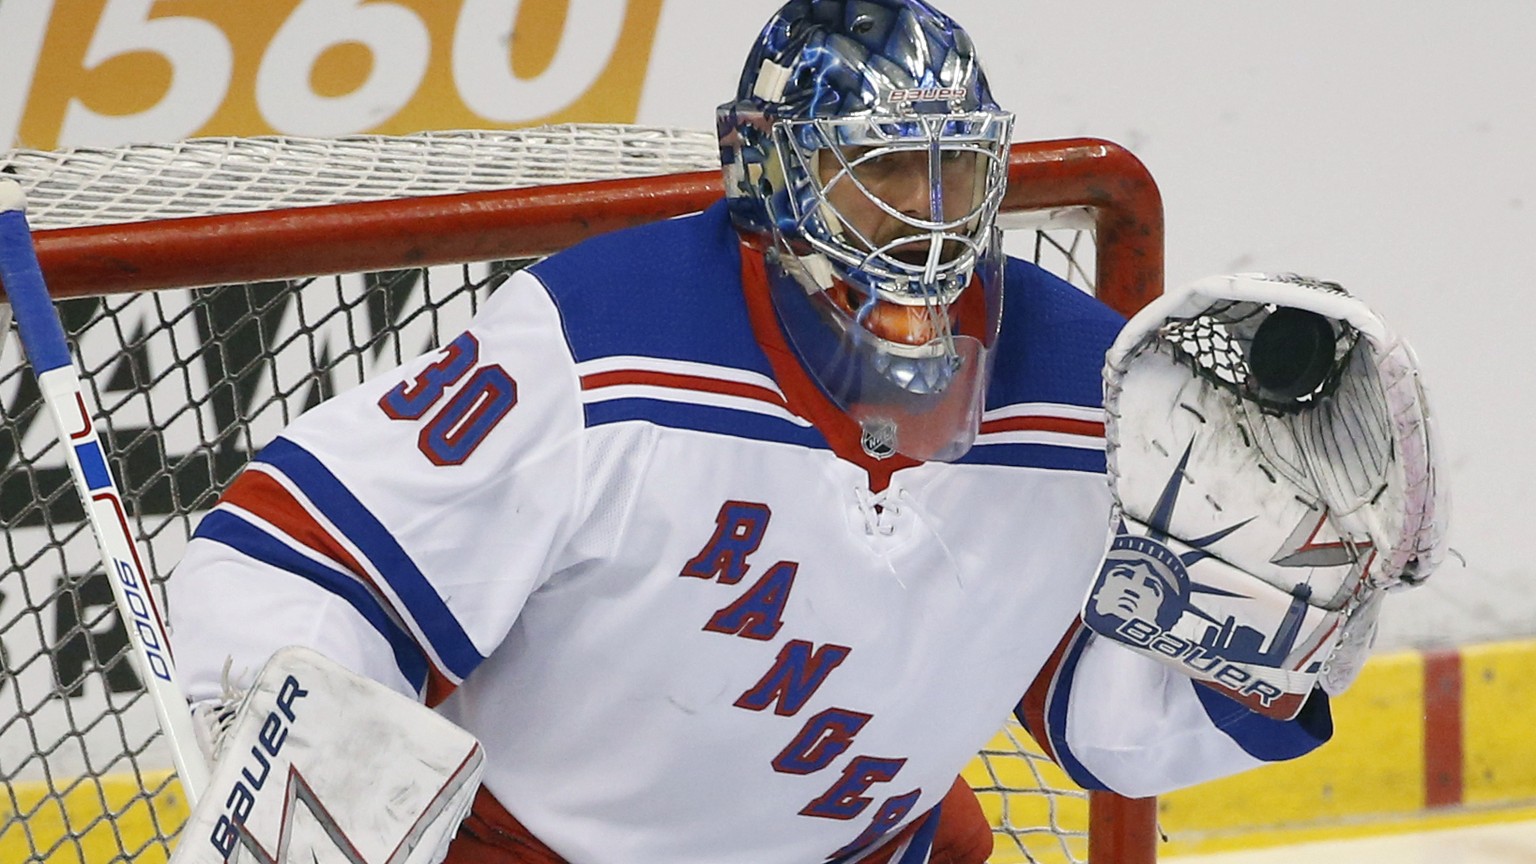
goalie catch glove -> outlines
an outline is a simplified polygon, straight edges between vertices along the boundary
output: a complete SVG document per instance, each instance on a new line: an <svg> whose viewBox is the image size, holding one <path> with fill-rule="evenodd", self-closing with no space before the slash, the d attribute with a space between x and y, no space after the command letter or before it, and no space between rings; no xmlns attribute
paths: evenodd
<svg viewBox="0 0 1536 864"><path fill-rule="evenodd" d="M1156 300L1132 318L1108 352L1104 371L1108 476L1114 500L1110 545L1084 607L1084 620L1093 631L1171 665L1268 716L1289 719L1298 712L1315 684L1334 694L1351 684L1368 652L1384 592L1421 583L1432 573L1444 553L1446 502L1435 462L1438 454L1413 352L1372 311L1335 284L1286 275L1241 274L1207 279Z"/></svg>

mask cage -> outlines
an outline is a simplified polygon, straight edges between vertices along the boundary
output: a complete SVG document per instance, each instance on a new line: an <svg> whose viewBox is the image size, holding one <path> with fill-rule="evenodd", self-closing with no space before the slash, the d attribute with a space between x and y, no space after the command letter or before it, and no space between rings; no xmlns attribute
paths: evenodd
<svg viewBox="0 0 1536 864"><path fill-rule="evenodd" d="M775 122L773 127L780 172L786 187L792 233L830 261L838 276L868 297L903 305L949 305L966 286L979 258L985 254L1006 184L1006 156L1013 115L1002 112L974 112L963 114L931 114L889 119L862 117ZM905 228L897 237L868 237L831 200L832 189L847 186ZM876 184L869 175L884 160L902 160L926 192L926 214L891 204L889 189L900 177ZM975 170L957 177L954 162L969 156ZM909 199L916 190L896 186L897 194ZM910 260L912 251L920 253L921 261Z"/></svg>

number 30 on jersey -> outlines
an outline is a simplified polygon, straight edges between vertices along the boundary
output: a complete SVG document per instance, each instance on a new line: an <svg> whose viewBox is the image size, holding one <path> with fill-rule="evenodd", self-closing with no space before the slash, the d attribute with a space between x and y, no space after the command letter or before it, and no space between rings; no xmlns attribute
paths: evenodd
<svg viewBox="0 0 1536 864"><path fill-rule="evenodd" d="M379 406L390 419L406 421L427 419L418 436L418 448L434 464L443 466L463 464L517 402L517 384L500 365L479 365L479 343L471 333L465 332L443 349L442 356L409 380L396 385L379 400Z"/></svg>

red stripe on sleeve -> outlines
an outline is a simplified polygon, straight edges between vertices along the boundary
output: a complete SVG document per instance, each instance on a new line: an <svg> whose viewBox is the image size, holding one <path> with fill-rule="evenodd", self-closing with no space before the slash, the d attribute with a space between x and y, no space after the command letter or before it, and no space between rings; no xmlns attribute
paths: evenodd
<svg viewBox="0 0 1536 864"><path fill-rule="evenodd" d="M318 523L289 491L269 475L261 472L248 470L241 473L219 500L237 506L265 520L302 545L330 559L358 577L371 583L363 569L352 555L327 531Z"/></svg>
<svg viewBox="0 0 1536 864"><path fill-rule="evenodd" d="M1068 629L1049 658L1039 671L1016 708L1016 716L1042 749L1053 761L1057 761L1057 755L1049 738L1047 722L1047 713L1050 694L1064 659L1072 643L1085 627L1078 618Z"/></svg>
<svg viewBox="0 0 1536 864"><path fill-rule="evenodd" d="M263 519L297 542L329 559L369 585L378 601L388 610L388 605L366 572L352 555L326 530L314 519L297 499L275 479L263 472L247 470L241 473L220 498L221 503L229 503ZM447 678L423 650L428 660L424 700L429 707L435 707L453 693L457 685Z"/></svg>
<svg viewBox="0 0 1536 864"><path fill-rule="evenodd" d="M1019 416L985 421L980 426L980 433L991 433L1021 431L1042 431L1101 438L1105 435L1104 422L1048 416Z"/></svg>
<svg viewBox="0 0 1536 864"><path fill-rule="evenodd" d="M631 385L646 385L735 396L760 401L787 408L784 398L771 389L757 385L693 375L646 370L615 370L584 375L581 379L581 389L592 390L610 386Z"/></svg>

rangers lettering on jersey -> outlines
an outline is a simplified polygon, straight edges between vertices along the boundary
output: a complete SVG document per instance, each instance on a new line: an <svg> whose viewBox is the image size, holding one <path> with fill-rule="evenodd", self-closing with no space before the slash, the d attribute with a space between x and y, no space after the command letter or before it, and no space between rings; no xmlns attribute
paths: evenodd
<svg viewBox="0 0 1536 864"><path fill-rule="evenodd" d="M749 711L764 711L771 706L776 716L795 717L853 649L846 646L791 639L781 647L770 669L732 704ZM731 586L742 581L751 568L747 558L761 546L772 514L767 504L730 500L720 506L713 535L683 567L678 576L714 580ZM765 641L775 637L784 625L783 616L800 563L781 560L768 568L750 587L730 603L718 610L702 628L706 631ZM870 714L836 706L822 711L807 720L769 766L778 773L807 775L824 770L851 747L860 730L873 718ZM865 794L876 784L893 781L907 760L903 757L853 756L832 784L798 811L803 816L849 821L863 814L875 799ZM919 788L885 799L870 824L854 841L828 856L835 857L864 848L901 823L915 806L923 791Z"/></svg>

